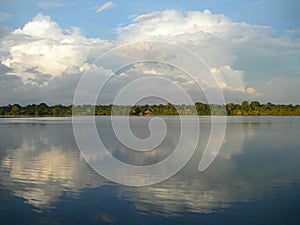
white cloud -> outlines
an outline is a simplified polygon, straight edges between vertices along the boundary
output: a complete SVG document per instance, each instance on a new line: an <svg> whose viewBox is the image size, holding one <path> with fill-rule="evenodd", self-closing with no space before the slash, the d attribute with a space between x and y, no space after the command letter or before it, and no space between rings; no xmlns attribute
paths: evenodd
<svg viewBox="0 0 300 225"><path fill-rule="evenodd" d="M195 37L189 36L192 34L198 34L197 40L200 40L206 37L209 37L209 34L213 34L218 36L222 36L226 35L233 24L228 18L223 15L214 15L208 10L201 12L195 11L191 11L184 14L178 11L174 10L166 10L138 16L133 19L134 23L133 23L126 27L122 27L118 29L121 37L132 40L143 40L146 38L162 38L166 40L170 40L176 37L176 41L180 42L185 41L196 41ZM188 39L190 37L193 39Z"/></svg>
<svg viewBox="0 0 300 225"><path fill-rule="evenodd" d="M243 92L247 91L245 89L245 83L243 79L244 78L244 74L243 71L235 70L233 70L230 66L226 65L218 69L216 68L211 68L210 71L217 79L219 83L219 87L222 89L228 89L234 91Z"/></svg>
<svg viewBox="0 0 300 225"><path fill-rule="evenodd" d="M101 6L99 7L93 7L93 11L94 9L96 13L103 12L101 11L107 10L113 8L117 7L115 6L117 5L112 2L113 1L108 1L110 2L107 2Z"/></svg>
<svg viewBox="0 0 300 225"><path fill-rule="evenodd" d="M299 98L293 82L288 82L289 78L299 76L300 44L299 39L293 39L294 35L280 34L268 27L236 22L221 14L214 14L208 10L202 11L181 12L174 10L165 10L137 16L133 19L131 24L117 28L116 40L106 41L95 38L87 38L81 34L79 28L73 28L69 30L64 30L54 21L50 17L39 14L21 28L14 30L1 40L0 52L1 51L0 61L8 70L2 71L3 77L0 76L0 82L6 82L2 87L10 86L12 90L18 86L19 90L10 96L23 98L24 92L30 90L41 95L42 91L38 91L37 85L44 86L48 84L47 94L55 84L65 84L70 76L80 77L89 67L91 63L107 49L122 43L150 40L177 44L191 50L201 57L208 66L208 71L215 75L225 95L227 101L257 100L287 102L299 102ZM145 55L149 58L164 61L168 60L172 62L180 61L189 62L193 68L193 58L186 59L182 52L174 52L170 55L167 48L162 48L144 42L144 44L126 45L119 49L118 57L121 61L115 63L116 59L112 57L107 64L115 64L121 66L123 61L127 62L138 59ZM174 70L164 67L150 67L136 64L133 73L140 72L150 75L166 76L174 74ZM296 95L287 94L285 89L280 88L279 81L273 78L284 73L283 82L287 88L292 87ZM177 73L173 80L186 86L194 84L193 80L182 79ZM194 79L205 84L210 87L210 83L202 76L204 71L193 71L198 75ZM113 2L108 2L102 6L93 9L97 12L116 6ZM132 76L127 70L122 72L128 77ZM267 86L262 85L269 81ZM59 93L64 93L54 89Z"/></svg>
<svg viewBox="0 0 300 225"><path fill-rule="evenodd" d="M231 97L234 92L241 99L233 98L237 101L241 101L246 97L250 99L262 99L261 93L265 92L259 82L266 82L279 74L286 74L287 77L292 76L297 76L300 70L298 61L300 60L300 43L299 39L293 39L294 36L278 33L269 26L253 25L242 22L235 22L224 15L220 14L214 14L208 10L202 12L198 11L182 12L174 10L165 10L137 16L133 19L133 23L117 29L119 39L131 42L135 41L152 40L171 42L179 44L190 49L199 55L215 73L220 83L220 86L225 93L232 92ZM288 101L283 98L282 101ZM242 92L245 94L237 94Z"/></svg>
<svg viewBox="0 0 300 225"><path fill-rule="evenodd" d="M99 39L90 39L82 36L78 28L73 28L70 30L63 30L56 22L52 21L50 17L39 14L32 20L23 26L25 27L17 29L12 32L2 40L1 49L3 51L7 51L9 54L1 59L2 64L13 69L12 75L20 76L25 81L31 79L37 74L43 74L48 75L53 78L54 77L60 76L64 73L72 74L73 73L83 72L89 57L92 57L93 51L98 51L102 48L106 47L110 44Z"/></svg>
<svg viewBox="0 0 300 225"><path fill-rule="evenodd" d="M65 6L63 3L57 2L39 2L36 4L38 8L45 9L50 9L57 8Z"/></svg>
<svg viewBox="0 0 300 225"><path fill-rule="evenodd" d="M0 12L0 22L7 20L12 17L10 14L6 13Z"/></svg>

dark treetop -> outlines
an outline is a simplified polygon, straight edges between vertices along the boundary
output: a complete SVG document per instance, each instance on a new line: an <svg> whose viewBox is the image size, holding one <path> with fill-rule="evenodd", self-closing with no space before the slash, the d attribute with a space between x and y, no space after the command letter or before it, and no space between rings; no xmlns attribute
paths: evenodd
<svg viewBox="0 0 300 225"><path fill-rule="evenodd" d="M129 115L175 115L217 115L240 116L300 116L300 105L296 105L288 104L290 105L274 104L270 103L262 104L257 101L252 101L250 104L248 101L244 101L240 104L229 103L225 105L218 105L201 103L197 103L194 105L175 105L171 104L147 105L123 106L103 105L98 105L94 106L90 105L82 105L78 106L68 105L69 106L61 105L57 105L49 106L44 103L36 104L32 104L25 106L21 106L18 104L9 105L0 107L0 115L5 116L70 116L74 111L76 115Z"/></svg>

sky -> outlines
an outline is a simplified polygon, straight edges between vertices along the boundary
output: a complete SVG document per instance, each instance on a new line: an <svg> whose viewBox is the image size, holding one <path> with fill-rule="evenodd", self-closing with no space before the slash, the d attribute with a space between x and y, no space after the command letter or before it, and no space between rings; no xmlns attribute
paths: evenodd
<svg viewBox="0 0 300 225"><path fill-rule="evenodd" d="M95 77L96 89L102 85L120 62L131 62L130 66L126 64L116 72L118 79L110 80L101 97L102 103L108 104L124 86L141 76L157 76L167 78L185 89L194 101L202 101L206 94L200 93L218 88L222 90L226 103L231 102L239 103L244 100L290 104L300 104L300 13L300 2L296 0L193 0L189 1L177 0L151 1L140 0L86 1L33 1L1 0L0 8L0 105L17 103L23 105L44 102L48 104L72 104L77 85L85 74L90 73ZM165 87L164 83L154 82L152 88L156 88L158 96L167 93L174 96L174 88ZM182 49L191 51L204 62L197 68L192 64L194 59L184 53ZM146 87L137 87L131 95L121 97L126 104L135 95L141 94ZM112 50L116 52L108 57L110 63L95 63L96 59ZM172 64L135 62L147 57L162 62L169 62ZM182 62L187 60L186 67L194 68L188 77L184 72ZM92 88L86 87L87 97L93 92ZM211 82L207 76L216 77L217 83ZM185 55L187 59L179 62L180 55ZM202 87L197 92L196 82ZM162 48L158 42L166 43ZM117 48L121 45L126 45L126 48ZM175 49L172 45L181 46ZM150 39L152 44L147 43Z"/></svg>

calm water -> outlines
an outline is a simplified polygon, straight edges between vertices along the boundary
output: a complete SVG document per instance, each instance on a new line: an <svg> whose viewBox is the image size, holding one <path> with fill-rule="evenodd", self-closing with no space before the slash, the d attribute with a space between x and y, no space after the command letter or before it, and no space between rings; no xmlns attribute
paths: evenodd
<svg viewBox="0 0 300 225"><path fill-rule="evenodd" d="M204 172L198 172L198 166L210 129L210 118L201 118L201 136L195 153L187 165L175 176L162 183L146 187L133 188L112 183L96 174L81 157L73 136L71 118L0 119L0 216L1 224L141 224L300 224L300 117L234 117L228 119L226 135L221 150L213 164ZM165 117L169 130L165 141L156 150L146 153L137 153L125 148L116 139L110 126L109 117L98 117L97 128L106 146L114 156L125 162L138 165L147 165L160 161L168 155L178 140L179 134L178 130L179 124L176 117ZM149 130L145 129L148 118L133 118L131 124L136 135L142 138L149 136Z"/></svg>

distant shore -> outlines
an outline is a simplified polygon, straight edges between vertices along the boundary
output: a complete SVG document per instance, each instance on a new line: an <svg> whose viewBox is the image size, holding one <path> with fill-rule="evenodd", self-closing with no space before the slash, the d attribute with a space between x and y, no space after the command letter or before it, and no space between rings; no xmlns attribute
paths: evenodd
<svg viewBox="0 0 300 225"><path fill-rule="evenodd" d="M159 115L173 116L180 115L194 115L205 116L216 115L239 116L300 116L300 105L285 104L261 103L257 101L248 102L244 100L241 104L229 103L225 105L221 105L201 103L195 103L195 105L175 105L168 103L169 104L147 105L124 106L106 105L95 105L97 106L87 105L74 106L72 105L54 105L50 106L45 103L33 104L22 106L18 104L11 104L4 106L0 106L0 117L31 117L54 116L59 117L77 115L95 115L99 116L118 115L134 115L138 116Z"/></svg>

